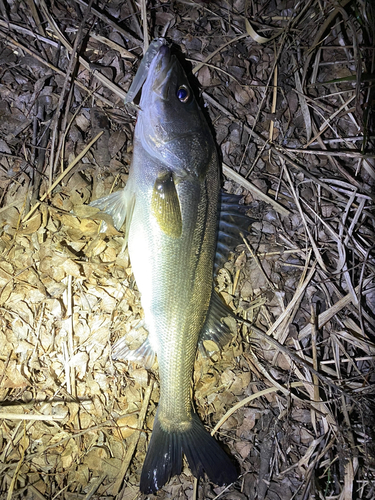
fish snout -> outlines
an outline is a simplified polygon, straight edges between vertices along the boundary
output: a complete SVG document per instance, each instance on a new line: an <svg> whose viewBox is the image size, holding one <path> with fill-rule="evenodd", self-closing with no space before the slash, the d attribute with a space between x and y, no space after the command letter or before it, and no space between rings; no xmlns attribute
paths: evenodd
<svg viewBox="0 0 375 500"><path fill-rule="evenodd" d="M170 57L170 47L166 44L165 44L161 46L159 50L160 57L163 58Z"/></svg>
<svg viewBox="0 0 375 500"><path fill-rule="evenodd" d="M165 44L160 47L155 59L156 59L155 69L156 75L154 73L154 77L158 75L163 75L165 76L169 69L171 60L171 50L168 44Z"/></svg>

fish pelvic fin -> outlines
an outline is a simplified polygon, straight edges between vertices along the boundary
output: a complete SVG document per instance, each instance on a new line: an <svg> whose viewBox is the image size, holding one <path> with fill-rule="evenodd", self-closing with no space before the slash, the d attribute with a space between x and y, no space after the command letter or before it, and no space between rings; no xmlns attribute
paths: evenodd
<svg viewBox="0 0 375 500"><path fill-rule="evenodd" d="M192 412L191 424L187 429L172 432L164 430L157 413L156 415L152 434L141 475L140 486L141 492L146 494L154 493L169 481L172 476L182 473L182 456L185 455L193 475L198 478L205 472L211 481L218 485L229 484L235 481L238 476L235 466L216 440L206 431L197 414Z"/></svg>
<svg viewBox="0 0 375 500"><path fill-rule="evenodd" d="M135 199L134 193L132 192L130 180L128 183L125 188L116 192L101 198L90 203L90 205L111 216L113 220L114 226L119 231L126 220L125 241L127 242L130 223L132 217ZM105 231L105 226L102 230Z"/></svg>
<svg viewBox="0 0 375 500"><path fill-rule="evenodd" d="M142 343L140 347L134 350L129 349L129 348L126 344L124 337L122 337L112 346L112 360L122 360L133 361L143 366L147 369L151 368L154 363L156 354L150 343L148 338Z"/></svg>

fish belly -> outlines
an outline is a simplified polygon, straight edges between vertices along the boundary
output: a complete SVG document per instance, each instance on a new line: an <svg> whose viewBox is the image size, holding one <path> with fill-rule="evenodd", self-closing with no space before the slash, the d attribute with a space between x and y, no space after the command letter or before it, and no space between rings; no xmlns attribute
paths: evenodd
<svg viewBox="0 0 375 500"><path fill-rule="evenodd" d="M218 185L218 175L213 163L206 178L202 180L194 179L181 180L177 185L177 189L183 224L182 235L178 238L169 236L163 232L151 212L152 191L155 183L155 176L144 176L144 161L142 171L133 165L133 174L140 177L134 183L141 188L136 191L136 200L129 235L129 253L134 274L141 296L150 343L158 357L161 392L159 407L159 415L164 426L170 429L182 426L191 420L191 407L190 386L199 335L205 320L211 296L213 264L215 249L215 237L217 221ZM158 167L151 168L148 164L148 171L156 171Z"/></svg>

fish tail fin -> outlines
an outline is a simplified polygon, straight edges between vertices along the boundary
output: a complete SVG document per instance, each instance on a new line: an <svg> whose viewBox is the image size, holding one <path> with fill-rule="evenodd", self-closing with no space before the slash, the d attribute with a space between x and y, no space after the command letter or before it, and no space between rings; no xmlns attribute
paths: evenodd
<svg viewBox="0 0 375 500"><path fill-rule="evenodd" d="M235 481L238 475L235 467L228 456L222 449L219 444L205 429L197 414L193 413L191 424L187 430L172 432L164 430L156 414L152 435L147 452L141 475L140 487L141 493L154 493L164 485L173 476L181 473L182 467L182 457L184 453L193 475L198 478L205 472L211 481L219 485L228 484Z"/></svg>

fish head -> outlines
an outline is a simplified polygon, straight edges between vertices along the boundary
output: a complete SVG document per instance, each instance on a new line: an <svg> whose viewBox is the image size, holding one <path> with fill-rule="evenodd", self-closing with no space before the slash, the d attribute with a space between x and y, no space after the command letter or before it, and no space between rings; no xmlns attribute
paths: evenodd
<svg viewBox="0 0 375 500"><path fill-rule="evenodd" d="M154 158L171 168L177 177L197 177L201 179L205 176L209 164L216 153L216 147L204 116L198 104L182 66L167 44L163 44L158 50L151 63L143 87L135 134L145 150Z"/></svg>

